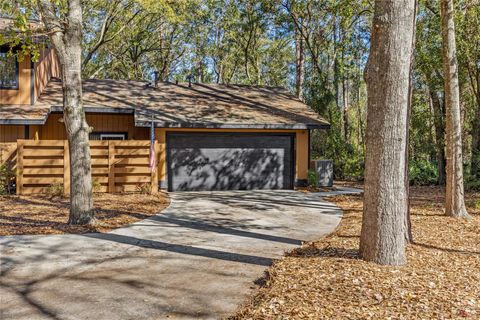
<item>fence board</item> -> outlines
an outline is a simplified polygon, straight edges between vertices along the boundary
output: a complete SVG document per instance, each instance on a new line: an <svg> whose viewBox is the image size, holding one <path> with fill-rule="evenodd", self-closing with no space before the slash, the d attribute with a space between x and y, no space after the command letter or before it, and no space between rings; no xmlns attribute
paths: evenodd
<svg viewBox="0 0 480 320"><path fill-rule="evenodd" d="M44 168L24 168L23 171L23 175L25 176L34 175L38 176L45 175L64 175L64 168L48 168L48 171Z"/></svg>
<svg viewBox="0 0 480 320"><path fill-rule="evenodd" d="M61 177L24 177L22 183L23 181L23 185L30 185L28 184L37 185L44 185L59 184L63 183L63 176Z"/></svg>
<svg viewBox="0 0 480 320"><path fill-rule="evenodd" d="M151 178L149 177L151 176L124 176L122 177L115 177L115 183L149 183Z"/></svg>
<svg viewBox="0 0 480 320"><path fill-rule="evenodd" d="M144 157L140 158L131 158L115 159L115 165L125 166L128 165L148 165L149 163L149 158L147 157Z"/></svg>
<svg viewBox="0 0 480 320"><path fill-rule="evenodd" d="M29 148L24 148L24 157L63 157L64 153L63 147L62 149L39 149L41 150Z"/></svg>
<svg viewBox="0 0 480 320"><path fill-rule="evenodd" d="M65 160L61 159L40 159L30 158L24 159L26 158L22 157L23 166L39 167L40 166L63 166ZM23 155L23 151L22 149L22 153Z"/></svg>
<svg viewBox="0 0 480 320"><path fill-rule="evenodd" d="M149 156L149 150L148 148L136 149L125 149L117 148L116 152L115 153L116 155L125 156Z"/></svg>
<svg viewBox="0 0 480 320"><path fill-rule="evenodd" d="M91 155L92 157L99 156L108 156L109 150L106 148L92 148L91 151Z"/></svg>
<svg viewBox="0 0 480 320"><path fill-rule="evenodd" d="M16 141L18 143L22 142L25 147L31 147L29 146L35 147L39 147L43 146L48 147L63 147L64 145L64 140L25 140L21 139Z"/></svg>
<svg viewBox="0 0 480 320"><path fill-rule="evenodd" d="M139 167L116 167L115 170L115 174L150 174L150 168L146 166L141 166L143 167L137 166Z"/></svg>
<svg viewBox="0 0 480 320"><path fill-rule="evenodd" d="M70 164L70 160L69 143L66 139L64 142L64 157L63 161L64 171L63 181L64 187L64 195L69 195L71 190L71 185Z"/></svg>

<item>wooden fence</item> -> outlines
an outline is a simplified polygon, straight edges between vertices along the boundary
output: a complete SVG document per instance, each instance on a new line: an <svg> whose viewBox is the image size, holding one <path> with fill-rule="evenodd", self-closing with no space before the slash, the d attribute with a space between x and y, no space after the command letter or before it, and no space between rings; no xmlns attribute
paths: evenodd
<svg viewBox="0 0 480 320"><path fill-rule="evenodd" d="M124 192L133 192L143 190L147 190L154 193L158 191L158 170L152 172L149 167L149 159L150 141L129 140L127 141L90 141L92 161L92 176L94 191L111 193ZM47 193L52 186L63 185L64 194L70 194L70 158L67 140L17 140L17 194ZM158 164L158 144L155 148Z"/></svg>
<svg viewBox="0 0 480 320"><path fill-rule="evenodd" d="M15 143L0 143L0 165L6 165L8 168L13 169L15 168L16 160L16 156L17 144Z"/></svg>

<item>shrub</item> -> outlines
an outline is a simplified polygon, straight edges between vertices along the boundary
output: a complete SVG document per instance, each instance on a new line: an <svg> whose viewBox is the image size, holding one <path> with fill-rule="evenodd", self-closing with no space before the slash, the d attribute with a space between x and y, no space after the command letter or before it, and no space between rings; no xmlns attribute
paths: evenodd
<svg viewBox="0 0 480 320"><path fill-rule="evenodd" d="M92 189L94 193L96 192L100 192L101 184L99 181L95 180L93 180L92 183Z"/></svg>
<svg viewBox="0 0 480 320"><path fill-rule="evenodd" d="M9 194L13 192L14 188L14 181L15 175L14 171L5 165L0 165L0 195Z"/></svg>
<svg viewBox="0 0 480 320"><path fill-rule="evenodd" d="M140 183L136 185L136 191L141 194L151 194L151 185L147 183Z"/></svg>
<svg viewBox="0 0 480 320"><path fill-rule="evenodd" d="M412 159L409 164L409 174L410 184L415 185L431 185L436 184L438 179L438 175L436 165L424 159Z"/></svg>
<svg viewBox="0 0 480 320"><path fill-rule="evenodd" d="M64 187L62 183L57 183L49 186L47 192L50 196L57 197L62 197L64 194Z"/></svg>
<svg viewBox="0 0 480 320"><path fill-rule="evenodd" d="M315 170L310 170L312 169L308 170L308 185L311 187L316 187L317 185L317 175Z"/></svg>
<svg viewBox="0 0 480 320"><path fill-rule="evenodd" d="M480 178L472 175L470 174L466 174L465 181L465 189L468 191L480 191Z"/></svg>

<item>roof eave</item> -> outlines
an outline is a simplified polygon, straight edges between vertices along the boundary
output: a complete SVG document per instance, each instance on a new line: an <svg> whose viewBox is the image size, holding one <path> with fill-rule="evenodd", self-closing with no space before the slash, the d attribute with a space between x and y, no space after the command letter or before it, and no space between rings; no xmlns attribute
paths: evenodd
<svg viewBox="0 0 480 320"><path fill-rule="evenodd" d="M326 123L318 123L302 124L304 123L286 124L282 123L278 124L260 124L262 123L254 124L228 123L211 123L189 122L169 122L154 120L154 126L158 128L184 128L207 129L243 129L288 130L296 130L319 129L330 129L330 124ZM151 121L146 120L144 121L135 121L135 127L151 127Z"/></svg>

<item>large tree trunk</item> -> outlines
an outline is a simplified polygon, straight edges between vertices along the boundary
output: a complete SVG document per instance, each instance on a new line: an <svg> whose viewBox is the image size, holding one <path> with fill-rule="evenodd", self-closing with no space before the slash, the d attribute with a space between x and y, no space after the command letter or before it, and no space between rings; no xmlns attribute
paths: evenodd
<svg viewBox="0 0 480 320"><path fill-rule="evenodd" d="M404 181L406 193L406 212L404 220L405 234L405 239L406 243L413 243L413 237L411 220L410 205L410 193L409 166L409 162L410 158L409 154L410 130L409 132L413 100L413 83L414 61L414 55L412 52L412 57L410 60L409 74L408 97L406 130L405 167L405 172ZM413 22L412 33L413 33L411 41L412 41L411 46L413 53L415 49L416 35L416 18L417 14L418 0L413 0L415 1L414 6Z"/></svg>
<svg viewBox="0 0 480 320"><path fill-rule="evenodd" d="M381 264L400 265L405 263L405 219L407 212L407 194L405 185L407 140L406 136L409 96L410 67L413 54L413 44L415 9L415 0L388 1L376 0L372 31L370 55L365 75L368 93L367 128L364 209L360 245L360 253L363 259Z"/></svg>
<svg viewBox="0 0 480 320"><path fill-rule="evenodd" d="M430 101L433 110L434 118L435 135L437 164L438 180L438 185L445 185L446 178L445 175L445 145L444 140L445 136L444 111L437 93L431 86L429 89Z"/></svg>
<svg viewBox="0 0 480 320"><path fill-rule="evenodd" d="M296 29L296 86L296 94L297 98L303 101L304 99L304 94L303 90L305 73L305 64L304 62L305 58L304 41L301 30ZM303 28L303 24L299 27Z"/></svg>
<svg viewBox="0 0 480 320"><path fill-rule="evenodd" d="M442 0L441 4L443 52L443 59L445 94L446 124L446 172L447 176L446 185L446 201L445 206L446 214L450 216L460 217L464 217L468 216L464 202L463 162L462 159L462 133L460 107L460 100L458 78L458 66L456 54L455 29L454 21L453 0Z"/></svg>
<svg viewBox="0 0 480 320"><path fill-rule="evenodd" d="M81 60L82 25L82 13L80 0L68 0L67 26L57 20L56 11L52 4L49 0L40 0L39 9L46 27L49 33L60 63L63 93L64 120L69 143L71 176L70 191L70 207L69 224L89 224L94 222L92 209L93 205L92 194L91 161L89 142L89 127L86 120L82 99Z"/></svg>

